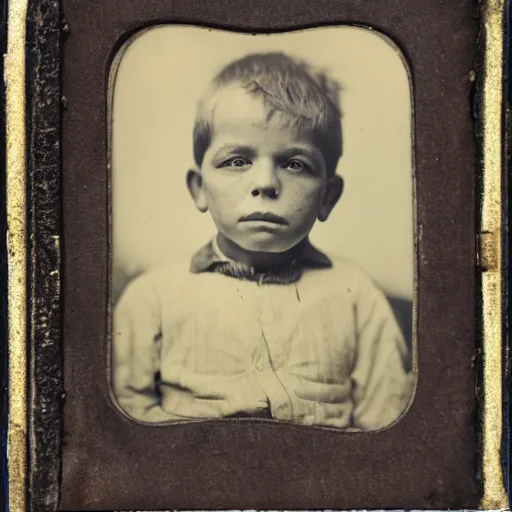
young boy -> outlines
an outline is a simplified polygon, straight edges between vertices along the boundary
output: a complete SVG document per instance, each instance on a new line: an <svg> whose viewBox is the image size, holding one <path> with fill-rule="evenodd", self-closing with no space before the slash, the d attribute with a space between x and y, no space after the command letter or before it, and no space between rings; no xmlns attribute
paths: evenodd
<svg viewBox="0 0 512 512"><path fill-rule="evenodd" d="M187 186L199 212L210 212L219 233L187 263L164 266L145 273L130 284L116 307L113 334L113 389L119 405L131 418L146 422L170 422L211 418L255 417L360 430L373 430L389 426L403 414L412 395L411 377L404 369L406 346L392 312L383 294L358 267L343 260L332 261L309 243L308 236L316 220L325 221L342 194L343 180L334 173L341 154L341 130L337 84L281 53L251 55L231 63L216 77L200 104L194 132L195 167L187 175Z"/></svg>

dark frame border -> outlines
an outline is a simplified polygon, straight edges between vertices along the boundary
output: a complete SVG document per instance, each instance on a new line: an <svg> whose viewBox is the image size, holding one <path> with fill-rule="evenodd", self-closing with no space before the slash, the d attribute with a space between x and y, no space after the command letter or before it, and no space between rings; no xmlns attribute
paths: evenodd
<svg viewBox="0 0 512 512"><path fill-rule="evenodd" d="M316 17L311 17L307 11L301 10L301 5L298 2L283 2L277 5L281 7L281 16L276 12L272 13L272 26L268 27L270 13L263 14L263 6L259 8L259 13L251 17L252 28L248 29L240 15L233 14L233 12L227 13L227 6L219 2L209 2L208 4L194 4L176 2L164 8L163 5L154 5L149 21L146 17L147 11L132 7L132 11L124 17L121 15L122 20L118 18L112 18L102 9L105 23L103 30L109 32L109 37L102 37L100 31L94 45L89 45L89 42L83 37L84 29L79 17L84 11L73 9L72 4L63 3L64 11L68 17L73 37L73 33L77 35L73 47L70 43L64 53L64 93L69 101L69 115L64 115L64 130L67 131L68 149L64 149L64 164L67 168L81 169L80 174L86 172L93 167L98 170L93 181L76 175L65 178L64 187L69 191L72 191L67 200L71 202L64 217L67 217L65 222L65 232L68 236L68 243L73 243L74 247L81 247L81 242L76 235L81 232L81 236L94 244L98 255L98 263L93 272L105 275L105 245L101 235L92 234L91 225L97 226L96 229L106 230L103 210L94 212L87 221L88 225L70 218L81 215L86 209L97 208L104 200L104 190L108 190L108 185L103 184L106 179L100 169L105 169L104 140L99 140L99 130L96 129L101 126L101 130L107 131L104 122L105 97L100 96L100 87L104 89L109 69L110 60L119 45L119 42L134 31L147 25L150 20L155 20L161 24L162 22L182 23L182 24L205 24L213 28L231 29L243 27L251 32L257 32L270 29L275 30L279 23L279 29L293 29L329 24L345 23L351 24L355 22L356 25L365 20L365 24L378 28L381 31L396 42L397 40L401 42L402 51L407 55L413 72L415 67L422 67L421 80L425 80L425 65L427 60L431 66L437 65L432 53L428 53L427 46L420 55L417 50L411 53L409 45L417 45L421 42L418 32L414 37L403 25L397 25L385 10L391 8L390 4L385 4L385 7L380 7L379 14L369 16L369 12L362 6L356 8L351 2L348 2L349 7L332 2L330 14L325 6L317 11ZM474 236L470 229L468 220L471 218L458 208L464 205L464 209L473 196L473 190L468 186L468 179L462 179L465 196L456 195L457 198L451 201L447 196L447 207L444 209L444 214L439 215L433 223L423 217L419 222L424 222L425 229L423 234L422 244L430 244L431 251L435 239L438 244L440 237L434 237L432 229L435 224L439 232L448 226L450 222L455 222L455 215L460 221L454 225L459 226L452 231L457 241L453 248L458 251L461 271L467 281L475 286L472 289L470 284L464 285L459 277L456 287L461 286L464 290L464 298L460 294L454 293L457 297L455 300L458 304L451 312L450 325L460 331L459 337L466 339L466 343L457 343L452 335L449 346L454 350L457 345L462 357L469 359L473 353L472 341L476 329L473 327L473 320L463 308L469 307L462 305L473 301L473 294L476 294L476 269L467 263L472 261L470 254L474 249ZM96 458L91 457L89 446L95 441L107 452L110 446L110 455L100 454L107 465L107 460L114 460L114 447L117 444L108 434L104 437L98 433L95 439L86 442L77 442L78 433L70 430L69 437L67 464L65 460L63 489L63 507L72 508L77 506L77 503L86 503L92 507L114 507L114 502L108 500L107 495L111 496L113 500L113 493L106 490L100 480L89 473L84 467L88 462L93 460L99 461L99 453ZM126 499L123 506L128 507L132 504L138 508L146 506L158 507L172 502L173 507L231 507L243 506L248 507L263 507L263 496L256 496L247 489L247 484L239 481L237 483L233 482L232 489L239 489L225 496L230 499L238 493L243 493L246 496L245 500L238 501L220 501L218 492L214 491L213 487L222 484L220 482L212 484L212 494L215 493L219 501L209 502L205 499L202 501L193 501L194 493L199 493L199 490L191 491L191 496L184 496L175 487L168 491L168 496L175 496L175 499L169 503L170 498L163 498L161 493L158 494L161 498L149 501L150 494L159 492L145 480L146 489L141 488L136 492L132 488L137 485L132 473L131 480L125 480L131 488L124 491L126 496L130 495L132 500ZM455 387L455 395L462 394L458 401L463 400L464 406L459 404L457 407L458 416L451 414L450 425L446 424L444 428L453 433L459 427L459 439L452 439L452 447L457 446L457 455L454 453L448 457L461 459L461 466L469 466L466 471L469 473L473 464L476 464L476 456L461 453L461 445L470 444L470 432L473 426L462 427L463 424L467 425L473 420L468 419L472 410L474 398L470 390L474 381L469 375L471 372L458 367L453 369L453 375L457 374L461 380L466 383L465 392L462 393L463 384L455 385L454 376L446 380L442 386ZM444 165L455 166L453 171L461 172L461 165L465 168L469 176L473 176L475 161L469 161L468 154L473 154L474 141L468 139L468 124L470 125L469 117L463 120L462 108L467 109L467 103L462 105L462 98L465 94L455 92L453 89L444 90L444 94L451 94L456 98L459 110L456 112L452 109L452 115L456 116L458 124L452 124L452 131L464 126L463 132L466 143L469 146L467 156L461 156L465 163L458 165L449 158L449 148L440 149L435 145L443 142L430 135L432 133L425 127L425 109L428 104L432 110L437 111L440 99L434 99L435 95L425 98L425 87L423 87L423 99L419 100L424 114L419 118L417 109L417 118L422 126L422 136L429 141L421 140L421 148L429 147L442 160L451 162ZM94 310L95 324L102 322L103 304L96 304L93 306L91 301L96 301L103 296L104 285L100 281L94 285L94 295L90 286L84 281L73 279L73 285L67 287L68 298L65 301L70 301L69 309L89 307L87 304L91 304L90 312L92 315ZM85 392L84 387L73 379L73 375L68 373L68 382L66 385L70 390L81 389L81 403L79 405L75 398L73 405L71 403L71 396L67 403L65 414L69 418L65 421L69 426L76 421L74 418L87 418L87 410L92 411L100 403L85 393L93 392L96 397L103 396L104 388L102 383L94 386L94 392L91 387L89 391ZM188 436L194 437L197 435L199 439L211 436L214 447L221 437L245 438L241 428L235 429L236 423L230 423L229 426L219 422L215 425L203 421L201 425L195 424L186 426ZM406 500L406 495L402 492L402 501L395 501L399 493L395 490L394 498L390 498L392 491L386 492L384 482L392 475L384 459L379 462L381 468L387 468L384 470L386 476L375 480L375 475L373 477L375 482L372 501L367 502L370 506L408 506L408 501L417 501L420 499L418 494L413 500ZM430 289L430 293L436 294L438 300L434 302L433 310L442 313L440 308L442 294L445 293L442 286L435 286L436 279L438 283L449 276L447 261L451 261L450 265L457 263L445 251L443 258L447 259L434 259L432 252L427 258L433 259L432 263L437 268L434 275L430 269L431 280L429 285L423 286ZM468 2L460 2L458 5L459 11L456 15L453 10L447 9L451 13L451 19L458 24L458 29L465 35L463 37L464 43L460 50L462 54L464 48L464 65L471 66L470 62L474 49L467 39L464 39L473 28L470 24L472 20L468 15ZM80 344L87 344L87 349L84 348L90 354L98 350L104 351L104 348L98 346L98 341L104 338L105 334L102 327L90 329L91 324L73 314L67 321L71 325L81 325ZM129 444L132 448L138 443L140 447L144 437L142 427L139 430L132 425L129 426L123 422L118 423L119 418L115 418L101 405L102 417L105 418L105 414L110 418L103 420L106 426L110 422L118 424L115 429L119 436L124 436L124 443ZM72 353L71 350L78 350L78 345L75 342L73 345L76 348L71 349L70 338L67 338L67 360L74 368L87 367L91 373L90 378L97 382L102 378L102 365L97 358L93 360L89 356L87 362L84 361L85 354L81 356ZM408 449L414 452L423 450L419 437L413 436L411 430L411 416L413 412L411 408L406 416L394 428L381 435L383 443L388 443L389 450L390 437L398 435L396 431L404 429L404 424L409 423ZM439 506L441 495L444 494L443 486L447 484L434 485L433 470L429 474L427 481L431 482L426 487L430 486L430 489L425 488L421 492L424 493L422 506ZM314 495L312 488L308 502L295 499L294 502L283 500L283 494L275 501L277 507L296 506L294 503L304 503L304 506L310 507L317 502L320 507L329 507L336 504L331 500L321 499L318 487L315 501L311 497ZM92 277L91 270L85 270L87 262L78 257L78 251L66 260L68 272L74 274L79 272L83 275L85 273ZM289 436L289 439L294 439L296 443L305 443L305 433L299 434L297 430L290 427L271 425L276 436ZM84 157L86 154L75 144L79 140L91 136L91 139L87 140L87 147L93 148L96 155L94 160L86 156L87 164L84 166ZM427 329L424 322L421 329L425 328L431 332L431 336L444 337L447 335L447 330L439 329L433 323L430 316L430 324ZM446 475L443 481L454 480L453 485L457 485L456 481L466 481L465 489L472 488L474 483L469 476L453 477ZM433 384L436 379L432 380L432 377L427 377L423 373L423 394L426 388L432 387L431 393L436 394L441 390ZM359 506L354 494L354 486L346 484L352 498L342 499L345 507ZM354 442L339 438L339 444L343 446L349 445L350 449L340 448L340 456L345 454L345 451L353 453L361 448L356 448ZM89 54L87 70L76 62L81 58L78 51L78 42L80 41L80 52L85 52ZM333 478L332 483L322 488L327 496L342 496L342 492L335 493L335 482ZM164 434L152 428L151 435L164 451L171 449L165 448L160 443L163 442ZM457 77L449 73L447 80L453 85L454 80L464 80L463 72L459 63ZM224 464L234 464L233 467L239 467L231 454L231 458L223 457L219 465L212 463L211 467L214 468ZM268 431L265 428L268 427L259 421L257 427L255 422L250 427L250 431L258 432ZM190 474L199 461L191 462L181 470L182 474ZM184 456L180 451L185 450L184 443L180 450L173 450L174 456L182 466ZM325 444L328 433L315 431L314 440L318 443L321 438ZM370 443L373 438L372 450L377 449L376 445L380 443L376 439L377 434L367 434L367 441ZM414 18L410 10L407 14L402 14L412 25L418 24L418 18ZM82 482L85 482L85 489L80 493L73 490L77 488L77 480L79 474ZM239 11L244 4L242 2L230 2L231 11ZM86 99L83 98L85 90L79 96L77 95L80 86L93 91L96 96L86 93ZM447 359L454 355L445 348L442 356L434 356L434 359ZM460 321L455 321L456 310L462 314L467 325L464 327ZM177 437L184 435L185 427L173 426ZM428 303L420 296L420 318ZM457 186L456 180L461 178L448 178L449 188ZM206 480L213 478L216 481L215 475L205 470L203 477ZM470 494L470 490L454 492L459 497ZM429 7L430 15L440 14L436 7ZM437 30L436 34L444 39L447 30ZM262 442L264 445L273 446L262 433ZM430 87L442 87L439 80L434 80ZM133 437L137 437L138 441L128 441L128 429ZM78 153L82 155L79 161L69 153ZM73 337L77 335L70 330L63 335ZM71 288L80 288L80 298L74 292ZM76 76L80 76L80 80L85 81L87 85L76 82ZM381 488L379 495L383 496L379 499L376 497L376 488ZM112 16L116 3L109 4ZM71 132L79 132L81 135L74 135L74 141L70 137ZM356 468L360 479L362 467L360 465ZM450 53L450 60L456 58L456 54L453 51ZM467 256L460 254L461 247L464 247ZM422 173L422 182L428 181L424 172ZM420 89L419 86L415 87L414 94L417 95ZM460 228L463 222L467 226L467 231ZM440 111L436 115L440 116L446 122L446 113L444 118ZM172 472L173 475L170 480L176 481L177 475ZM429 364L432 371L432 354L430 355ZM96 498L87 498L92 492L97 496ZM258 486L272 485L267 478L266 483ZM475 206L472 199L470 209L471 212ZM347 478L346 472L342 470L343 479ZM414 407L416 415L421 407ZM447 179L438 174L436 179ZM428 268L423 267L423 273L428 273ZM434 172L431 163L428 172ZM361 457L366 458L368 455L361 452ZM149 471L149 468L144 466L143 472ZM181 477L185 482L190 482L184 476ZM449 400L449 398L439 398L440 401ZM429 458L431 466L437 466ZM192 445L188 446L188 450L194 450ZM421 137L416 128L416 137ZM332 444L337 442L332 435ZM451 452L451 447L446 447L449 454ZM205 459L202 464L211 464ZM129 462L125 461L120 465L125 466ZM425 9L425 3L418 2ZM425 381L432 382L425 387ZM460 507L465 502L458 501ZM87 187L87 193L84 194L84 187ZM422 286L427 282L423 278ZM411 443L418 443L414 448ZM457 468L457 472L462 472L462 469ZM436 193L441 192L437 186ZM467 80L463 89L468 86ZM430 216L434 212L428 210ZM89 424L89 432L93 426ZM98 236L97 240L93 240L93 237ZM97 130L93 135L91 130ZM418 403L418 394L416 398L416 404ZM444 464L439 466L439 472ZM136 502L135 497L141 497ZM450 506L456 506L454 501ZM332 475L328 478L331 483ZM408 47L404 52L404 45ZM279 459L282 455L275 455ZM294 460L292 464L299 464ZM339 471L343 469L340 467L336 470ZM467 20L464 25L462 20ZM446 73L446 68L441 72ZM444 265L439 265L442 260ZM158 458L157 454L151 455ZM88 105L87 110L83 106ZM102 360L106 356L102 354ZM425 453L421 457L427 457ZM73 443L74 449L70 448ZM425 346L423 352L427 351ZM121 448L120 446L117 449L118 452ZM426 214L423 208L423 215ZM83 362L80 363L80 356ZM315 462L320 466L319 461ZM350 464L355 462L352 459ZM101 188L98 183L102 183ZM80 118L80 124L77 121ZM441 343L439 347L441 352ZM441 435L440 433L432 435ZM66 204L64 206L66 212ZM246 429L247 423L244 426Z"/></svg>
<svg viewBox="0 0 512 512"><path fill-rule="evenodd" d="M61 21L59 2L54 0L37 0L29 3L27 15L27 103L30 107L28 114L28 193L29 201L27 215L30 235L27 241L29 254L28 271L29 314L28 325L31 343L29 349L29 425L28 496L31 511L57 510L60 489L61 411L64 395L63 391L61 313L61 245L62 235L61 212L61 131L60 127L61 109L61 43L64 33Z"/></svg>

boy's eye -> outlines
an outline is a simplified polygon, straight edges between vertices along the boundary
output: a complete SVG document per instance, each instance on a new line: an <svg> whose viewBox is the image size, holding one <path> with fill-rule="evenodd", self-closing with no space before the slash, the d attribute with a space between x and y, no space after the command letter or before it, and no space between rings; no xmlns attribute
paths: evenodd
<svg viewBox="0 0 512 512"><path fill-rule="evenodd" d="M287 162L285 166L288 170L295 172L312 172L311 167L305 163L299 160L294 159Z"/></svg>
<svg viewBox="0 0 512 512"><path fill-rule="evenodd" d="M251 163L247 158L239 157L235 157L226 161L221 164L221 167L239 168L243 168L248 166L252 164Z"/></svg>

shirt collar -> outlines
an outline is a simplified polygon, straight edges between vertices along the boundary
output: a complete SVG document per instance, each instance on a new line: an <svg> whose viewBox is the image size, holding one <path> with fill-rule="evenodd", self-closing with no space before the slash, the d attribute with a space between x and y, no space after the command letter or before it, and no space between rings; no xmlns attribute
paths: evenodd
<svg viewBox="0 0 512 512"><path fill-rule="evenodd" d="M223 254L218 245L216 237L211 240L197 252L196 252L191 261L190 270L193 273L200 273L212 270L218 264L234 262ZM299 258L300 265L304 268L306 267L321 268L328 268L332 266L331 260L323 253L317 249L307 240L305 244L304 249Z"/></svg>

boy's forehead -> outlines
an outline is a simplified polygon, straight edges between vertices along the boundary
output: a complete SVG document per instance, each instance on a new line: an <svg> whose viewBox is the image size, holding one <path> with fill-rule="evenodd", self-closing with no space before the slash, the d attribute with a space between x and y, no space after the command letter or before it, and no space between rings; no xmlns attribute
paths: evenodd
<svg viewBox="0 0 512 512"><path fill-rule="evenodd" d="M215 96L212 111L212 122L215 128L227 125L239 125L260 126L264 127L268 125L268 111L262 98L252 95L239 86L235 86L221 89Z"/></svg>
<svg viewBox="0 0 512 512"><path fill-rule="evenodd" d="M281 138L307 142L312 142L312 134L299 129L293 117L275 109L270 116L271 109L262 98L248 92L240 86L233 86L222 90L215 96L211 111L212 116L211 121L214 135L224 133L237 134L241 136L249 131L253 135L260 131L265 133L277 135Z"/></svg>

